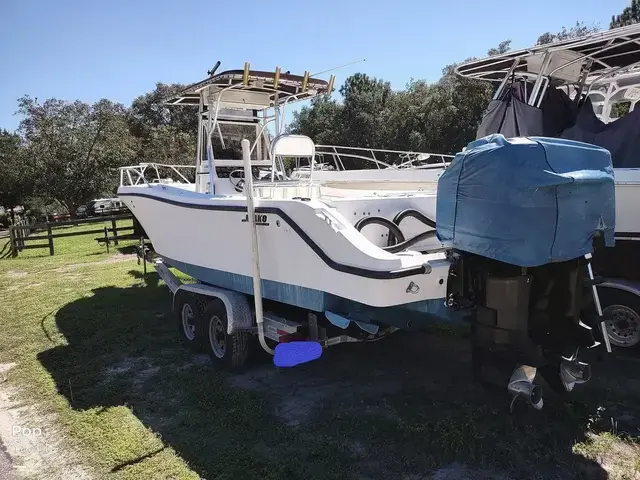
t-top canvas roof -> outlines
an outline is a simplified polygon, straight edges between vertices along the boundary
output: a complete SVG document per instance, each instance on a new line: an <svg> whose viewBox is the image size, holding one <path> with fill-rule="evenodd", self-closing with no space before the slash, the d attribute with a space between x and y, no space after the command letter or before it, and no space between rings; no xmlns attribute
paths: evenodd
<svg viewBox="0 0 640 480"><path fill-rule="evenodd" d="M467 62L456 67L454 72L464 77L493 81L501 81L508 75L522 76L539 74L543 67L544 56L547 52L551 52L543 73L553 79L556 83L569 84L578 82L584 66L588 67L592 78L602 77L625 69L640 63L640 23L582 37L529 48ZM513 67L517 60L517 66Z"/></svg>
<svg viewBox="0 0 640 480"><path fill-rule="evenodd" d="M302 76L285 73L260 71L248 70L230 70L215 74L206 79L189 86L177 95L167 100L166 103L170 105L199 105L200 97L202 91L208 89L210 94L215 94L224 90L220 106L234 107L234 103L238 103L238 109L243 105L255 104L253 108L265 108L276 103L281 104L291 97L291 101L305 100L315 96L328 93L330 84L326 81L310 77L308 75Z"/></svg>

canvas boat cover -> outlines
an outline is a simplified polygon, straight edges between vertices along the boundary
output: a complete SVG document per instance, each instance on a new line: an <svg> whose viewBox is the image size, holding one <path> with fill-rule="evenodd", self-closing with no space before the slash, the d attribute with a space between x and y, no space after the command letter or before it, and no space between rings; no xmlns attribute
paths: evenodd
<svg viewBox="0 0 640 480"><path fill-rule="evenodd" d="M579 107L561 90L554 88L548 88L539 108L528 105L525 100L531 93L532 87L531 83L514 82L505 91L500 98L491 101L477 131L477 139L492 134L499 133L508 138L538 136L565 138L594 144L609 150L615 168L640 168L640 108L613 122L605 123L598 119L593 110L590 98L583 101Z"/></svg>
<svg viewBox="0 0 640 480"><path fill-rule="evenodd" d="M494 133L500 133L509 138L513 137L540 136L555 137L560 135L563 130L575 123L577 108L570 98L563 91L553 88L548 89L544 96L539 108L527 104L526 100L531 93L533 88L532 83L513 82L499 98L491 101L485 112L481 123L478 129L476 138L481 138Z"/></svg>
<svg viewBox="0 0 640 480"><path fill-rule="evenodd" d="M502 134L493 134L470 143L465 151L458 154L439 179L436 216L438 238L445 246L522 267L530 267L569 260L592 252L594 236L601 231L607 246L614 246L615 216L615 188L611 157L607 150L593 145L562 139L539 137L506 139Z"/></svg>
<svg viewBox="0 0 640 480"><path fill-rule="evenodd" d="M634 110L630 113L610 123L604 123L596 116L593 110L591 99L588 98L580 109L575 124L562 132L560 137L598 145L610 151L614 168L640 168L640 108Z"/></svg>

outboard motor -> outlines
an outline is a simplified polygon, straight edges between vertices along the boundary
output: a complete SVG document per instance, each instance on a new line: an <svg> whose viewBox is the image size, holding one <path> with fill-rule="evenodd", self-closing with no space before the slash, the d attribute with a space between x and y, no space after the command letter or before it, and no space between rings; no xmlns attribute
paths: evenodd
<svg viewBox="0 0 640 480"><path fill-rule="evenodd" d="M478 376L485 377L488 370L500 375L514 399L522 398L539 410L543 404L541 388L534 382L540 372L549 385L560 390L571 391L576 384L587 382L591 375L590 366L579 360L580 352L598 346L599 330L588 263L595 239L607 246L613 246L615 212L613 171L609 152L596 146L563 140L542 138L518 138L506 140L503 135L492 135L471 143L465 151L457 156L439 180L437 206L437 234L441 242L450 249L452 265L448 282L447 304L454 309L467 310L471 322L474 369Z"/></svg>

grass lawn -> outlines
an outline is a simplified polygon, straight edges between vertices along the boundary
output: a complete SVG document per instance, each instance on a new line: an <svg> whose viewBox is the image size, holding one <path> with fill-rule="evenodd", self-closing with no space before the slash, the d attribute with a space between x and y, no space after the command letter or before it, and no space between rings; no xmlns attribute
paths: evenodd
<svg viewBox="0 0 640 480"><path fill-rule="evenodd" d="M146 279L126 243L109 253L89 235L55 240L56 255L49 258L47 249L25 251L16 259L0 259L0 365L0 392L23 416L24 425L43 428L42 441L56 447L46 468L28 471L32 478L82 478L147 479L193 478L224 479L326 479L599 478L640 479L640 356L625 352L595 365L593 381L577 388L569 403L548 402L543 411L521 410L510 416L507 389L496 391L475 384L470 377L468 340L454 328L424 334L396 335L376 343L338 346L328 350L318 362L279 372L260 354L245 373L232 375L213 370L206 356L192 354L177 342L177 329L170 310L171 294L151 270ZM17 455L14 459L17 466L28 461Z"/></svg>

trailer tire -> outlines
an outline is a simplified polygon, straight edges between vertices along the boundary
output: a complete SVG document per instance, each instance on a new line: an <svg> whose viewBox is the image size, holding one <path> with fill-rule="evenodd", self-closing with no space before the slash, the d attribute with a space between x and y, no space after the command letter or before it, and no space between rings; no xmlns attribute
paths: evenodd
<svg viewBox="0 0 640 480"><path fill-rule="evenodd" d="M177 291L175 301L175 310L178 334L181 343L196 352L202 352L205 336L203 317L203 308L197 295L189 292Z"/></svg>
<svg viewBox="0 0 640 480"><path fill-rule="evenodd" d="M640 298L632 293L617 289L611 288L599 288L599 295L603 312L605 319L605 323L611 344L618 347L628 348L637 346L640 341Z"/></svg>
<svg viewBox="0 0 640 480"><path fill-rule="evenodd" d="M240 370L245 364L249 355L251 340L251 333L242 331L238 331L230 335L227 333L228 329L228 323L226 307L220 299L214 298L209 301L204 312L204 323L206 327L207 350L211 358L213 364L227 370Z"/></svg>

